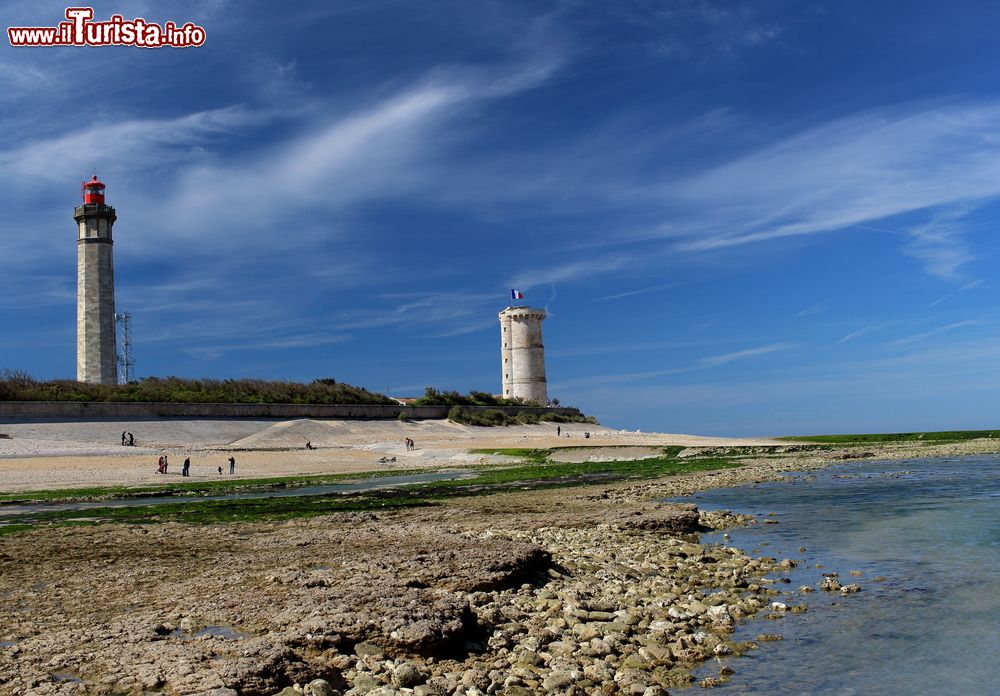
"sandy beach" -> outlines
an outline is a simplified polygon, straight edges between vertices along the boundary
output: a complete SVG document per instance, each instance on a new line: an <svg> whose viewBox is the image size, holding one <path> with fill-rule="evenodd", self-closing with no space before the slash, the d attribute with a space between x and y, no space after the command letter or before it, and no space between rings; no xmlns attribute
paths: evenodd
<svg viewBox="0 0 1000 696"><path fill-rule="evenodd" d="M550 424L496 428L479 428L442 421L323 421L306 419L287 421L182 419L133 422L94 421L70 423L47 421L6 422L0 425L0 433L10 437L0 440L0 491L163 483L165 477L156 473L158 456L168 454L168 480L180 479L180 465L187 456L192 459L191 480L219 479L218 466L228 475L228 457L237 458L237 474L242 478L345 473L379 470L452 467L491 460L488 456L467 454L470 449L623 445L659 447L674 445L700 447L766 444L774 442L763 439L738 439L621 431L590 424L571 424L561 427L561 437L556 437L556 426ZM136 437L135 447L121 447L121 433L127 431ZM414 440L417 448L408 452L403 441L408 437ZM317 449L305 450L307 442Z"/></svg>
<svg viewBox="0 0 1000 696"><path fill-rule="evenodd" d="M736 548L699 544L697 531L753 521L657 500L710 488L776 480L786 471L812 469L861 458L897 458L997 451L993 440L955 444L810 451L790 446L781 456L747 454L742 467L650 480L448 498L431 507L392 511L346 512L289 521L196 526L177 523L40 528L0 538L0 694L199 694L205 696L373 695L618 694L661 696L690 685L693 666L708 658L751 651L759 641L780 639L780 622L762 623L757 641L733 642L733 626L753 616L785 617L807 608L809 595L774 605L780 575L799 560L751 557ZM559 453L577 460L607 456L597 445L614 446L614 457L641 456L670 443L695 448L762 447L770 441L617 432L589 425L557 439L551 426L484 429L441 424L292 422L206 426L187 442L168 441L190 425L133 425L141 451L124 453L112 442L128 424L3 424L1 490L162 481L148 466L161 447L211 466L235 451L241 476L347 472L382 467L377 459L395 455L398 468L491 462L490 455L468 454L470 448L586 446ZM845 579L824 589L848 598L858 589L845 568L831 568ZM294 444L307 434L320 450L262 449ZM419 448L410 454L402 444L408 435ZM727 667L701 685L725 679Z"/></svg>

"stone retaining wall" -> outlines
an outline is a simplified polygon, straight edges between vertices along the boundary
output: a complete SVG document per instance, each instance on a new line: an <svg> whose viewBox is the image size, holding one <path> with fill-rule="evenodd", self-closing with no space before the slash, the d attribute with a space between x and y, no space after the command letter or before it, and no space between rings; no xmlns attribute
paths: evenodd
<svg viewBox="0 0 1000 696"><path fill-rule="evenodd" d="M92 419L183 418L275 418L286 419L299 418L365 420L395 419L402 413L412 420L440 419L447 418L449 406L411 406L370 404L344 405L322 404L241 404L207 403L131 402L22 402L0 401L0 418ZM520 412L579 415L578 408L551 408L506 406L485 407L462 406L469 410L498 410L512 416Z"/></svg>

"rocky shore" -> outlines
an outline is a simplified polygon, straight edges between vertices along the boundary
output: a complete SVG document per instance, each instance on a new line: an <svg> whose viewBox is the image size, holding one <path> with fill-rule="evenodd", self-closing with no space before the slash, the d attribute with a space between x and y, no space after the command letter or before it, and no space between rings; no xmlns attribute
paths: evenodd
<svg viewBox="0 0 1000 696"><path fill-rule="evenodd" d="M799 607L775 601L773 584L795 559L752 558L738 549L698 543L697 531L748 522L729 514L649 501L708 488L774 480L784 471L828 466L844 453L801 453L750 460L741 468L640 483L517 492L453 499L437 507L392 512L350 513L279 523L215 525L105 525L34 530L0 539L0 694L201 694L214 696L448 694L662 694L692 683L691 668L707 658L753 649L730 638L735 623L755 615L783 616L803 607L810 589L854 593L857 584L804 588ZM781 636L762 632L761 641Z"/></svg>

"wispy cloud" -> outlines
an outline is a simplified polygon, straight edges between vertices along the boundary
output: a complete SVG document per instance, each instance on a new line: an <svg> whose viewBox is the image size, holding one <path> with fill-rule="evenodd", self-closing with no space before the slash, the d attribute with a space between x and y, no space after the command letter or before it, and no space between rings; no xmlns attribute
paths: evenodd
<svg viewBox="0 0 1000 696"><path fill-rule="evenodd" d="M844 336L837 340L835 344L842 344L853 340L884 327L884 324L878 324L874 325L870 325L863 327Z"/></svg>
<svg viewBox="0 0 1000 696"><path fill-rule="evenodd" d="M710 341L705 340L697 341L672 340L668 341L629 341L618 344L606 345L594 345L581 347L546 349L546 355L555 358L575 357L627 353L657 351L697 348L703 348L707 346L731 343L735 342L735 338L726 340Z"/></svg>
<svg viewBox="0 0 1000 696"><path fill-rule="evenodd" d="M967 206L962 205L957 208L940 212L926 223L907 230L910 239L903 247L905 253L921 262L929 273L946 280L958 279L960 267L974 259L968 245L964 239L960 219L967 211Z"/></svg>
<svg viewBox="0 0 1000 696"><path fill-rule="evenodd" d="M705 368L714 367L735 361L767 354L791 349L795 347L795 344L787 343L777 343L750 349L719 355L702 358L699 362L699 366Z"/></svg>
<svg viewBox="0 0 1000 696"><path fill-rule="evenodd" d="M860 114L817 126L679 183L678 196L687 203L703 205L713 200L731 222L741 217L745 222L734 225L719 224L720 232L704 229L679 245L690 250L705 250L832 230L917 210L949 205L965 205L1000 194L1000 165L992 157L1000 152L1000 143L991 137L991 125L1000 113L1000 102L939 107L914 105ZM945 257L940 247L954 247L954 239L935 238L929 229L915 229L918 242L912 253L924 254L932 273L950 273L968 258L962 252Z"/></svg>
<svg viewBox="0 0 1000 696"><path fill-rule="evenodd" d="M589 258L521 271L510 279L509 286L521 289L530 289L540 285L566 281L572 281L598 274L619 270L634 262L634 257L628 254L616 254L614 255L600 255L595 258Z"/></svg>
<svg viewBox="0 0 1000 696"><path fill-rule="evenodd" d="M846 343L854 340L870 333L876 332L886 328L900 324L902 320L891 320L893 321L882 322L865 326L859 329L847 334L836 341L835 345Z"/></svg>
<svg viewBox="0 0 1000 696"><path fill-rule="evenodd" d="M660 58L691 61L703 61L709 58L728 59L741 52L772 41L782 33L783 27L779 22L761 17L756 6L736 6L730 3L707 0L674 0L670 2L649 3L642 0L621 0L613 3L605 3L602 9L604 22L629 26L636 31L635 39ZM595 11L592 3L574 3L586 8L589 15Z"/></svg>
<svg viewBox="0 0 1000 696"><path fill-rule="evenodd" d="M981 325L987 323L984 319L973 319L955 322L938 327L929 331L904 337L890 342L890 345L900 346L917 342L933 336L969 326Z"/></svg>
<svg viewBox="0 0 1000 696"><path fill-rule="evenodd" d="M986 287L986 278L981 278L970 282L960 287L954 292L946 294L940 297L927 305L928 308L936 306L955 296L956 294L965 292L976 289L981 289Z"/></svg>
<svg viewBox="0 0 1000 696"><path fill-rule="evenodd" d="M822 313L825 308L824 302L820 302L804 309L798 312L797 316L801 317L810 316Z"/></svg>
<svg viewBox="0 0 1000 696"><path fill-rule="evenodd" d="M789 350L795 348L797 344L787 343L776 343L758 347L717 355L703 357L694 364L682 367L650 371L597 375L564 382L561 386L575 387L638 381L679 374L711 369L731 363L777 352Z"/></svg>
<svg viewBox="0 0 1000 696"><path fill-rule="evenodd" d="M613 300L661 291L667 289L678 287L679 283L666 283L636 290L628 291L601 297L593 299L594 302Z"/></svg>
<svg viewBox="0 0 1000 696"><path fill-rule="evenodd" d="M264 121L267 115L236 106L195 112L174 118L123 120L102 123L99 128L89 125L52 138L38 140L0 152L0 165L15 175L21 186L38 186L38 179L50 181L78 180L93 168L112 163L117 171L123 162L147 161L160 168L183 161L195 162L203 151L191 148L197 145L204 145L213 137L231 133L235 129Z"/></svg>

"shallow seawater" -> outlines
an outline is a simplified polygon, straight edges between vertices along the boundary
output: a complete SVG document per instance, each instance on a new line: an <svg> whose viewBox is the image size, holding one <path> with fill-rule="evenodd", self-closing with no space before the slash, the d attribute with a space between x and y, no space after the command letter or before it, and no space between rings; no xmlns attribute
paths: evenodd
<svg viewBox="0 0 1000 696"><path fill-rule="evenodd" d="M733 637L738 640L752 639L762 633L782 633L785 641L760 644L759 649L725 662L736 673L713 691L726 694L821 694L840 695L951 694L966 696L1000 693L1000 662L995 654L1000 642L1000 459L991 456L849 464L792 476L790 482L709 491L685 498L703 509L724 509L753 514L779 522L728 531L732 539L724 542L720 534L703 535L703 540L754 550L757 554L800 561L799 567L782 575L792 582L772 585L783 593L773 599L789 604L808 604L808 611L775 621L755 619L740 625ZM799 593L801 584L817 585L828 572L839 572L841 584L860 583L862 592L846 596L827 592ZM696 678L719 675L721 660L701 667Z"/></svg>
<svg viewBox="0 0 1000 696"><path fill-rule="evenodd" d="M265 490L240 493L225 493L216 495L174 496L131 498L86 502L82 501L59 503L12 503L0 504L0 525L18 523L36 513L78 511L107 508L140 507L184 503L200 503L209 501L242 500L288 497L327 496L341 493L377 490L401 486L461 479L475 477L475 472L463 471L444 471L416 474L376 477L352 483L326 484L286 488L279 490ZM94 521L88 518L79 518L85 521Z"/></svg>

